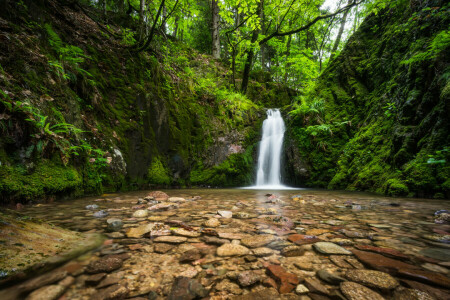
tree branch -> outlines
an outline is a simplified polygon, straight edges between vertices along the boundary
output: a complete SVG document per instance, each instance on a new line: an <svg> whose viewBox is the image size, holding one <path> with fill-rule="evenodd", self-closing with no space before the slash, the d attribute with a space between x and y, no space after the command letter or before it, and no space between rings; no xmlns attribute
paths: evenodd
<svg viewBox="0 0 450 300"><path fill-rule="evenodd" d="M265 44L267 42L274 37L278 37L282 36L291 35L308 29L314 25L316 23L321 20L333 17L343 12L348 10L357 5L361 4L364 0L357 1L355 0L355 1L348 5L344 7L339 9L333 13L330 14L320 15L315 18L307 24L299 28L285 32L279 32L278 30L274 32L265 38L260 41L259 40L259 45Z"/></svg>

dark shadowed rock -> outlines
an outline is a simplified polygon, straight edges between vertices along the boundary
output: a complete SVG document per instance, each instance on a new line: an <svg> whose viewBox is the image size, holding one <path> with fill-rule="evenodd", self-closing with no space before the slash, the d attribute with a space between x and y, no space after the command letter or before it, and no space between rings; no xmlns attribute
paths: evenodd
<svg viewBox="0 0 450 300"><path fill-rule="evenodd" d="M86 273L91 274L101 273L104 272L108 273L117 269L121 267L123 262L120 258L112 256L106 256L98 260L91 262L86 268Z"/></svg>
<svg viewBox="0 0 450 300"><path fill-rule="evenodd" d="M207 290L197 281L193 279L185 277L177 277L174 282L170 293L168 297L169 300L189 300L193 299L206 297L208 294Z"/></svg>

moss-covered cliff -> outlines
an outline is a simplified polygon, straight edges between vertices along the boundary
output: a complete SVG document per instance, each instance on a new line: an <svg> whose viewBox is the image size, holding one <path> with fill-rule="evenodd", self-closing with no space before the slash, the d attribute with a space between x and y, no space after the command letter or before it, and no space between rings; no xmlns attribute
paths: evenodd
<svg viewBox="0 0 450 300"><path fill-rule="evenodd" d="M395 196L450 197L450 137L449 133L450 99L449 85L450 73L449 63L450 35L448 28L450 17L450 5L444 1L391 1L384 10L375 15L370 15L351 38L340 55L331 62L312 90L306 91L290 112L287 152L288 165L293 167L288 170L291 180L297 183L335 189L366 190Z"/></svg>
<svg viewBox="0 0 450 300"><path fill-rule="evenodd" d="M208 56L200 54L177 42L157 36L150 52L137 52L130 48L126 35L119 39L107 34L87 15L78 7L62 1L9 1L7 9L0 12L0 201L18 201L60 197L155 186L236 186L250 183L253 179L253 161L261 123L265 116L262 107L278 100L289 101L289 94L283 87L260 83L259 92L253 91L252 100L232 91L225 68Z"/></svg>

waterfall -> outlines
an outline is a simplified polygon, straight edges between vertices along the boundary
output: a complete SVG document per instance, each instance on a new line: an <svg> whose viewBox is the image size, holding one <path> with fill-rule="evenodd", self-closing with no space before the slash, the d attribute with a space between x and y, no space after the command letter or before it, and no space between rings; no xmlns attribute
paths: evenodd
<svg viewBox="0 0 450 300"><path fill-rule="evenodd" d="M267 112L267 119L263 121L262 133L262 137L259 150L258 161L257 174L256 187L283 187L281 184L281 158L283 143L285 129L285 125L279 109L269 109Z"/></svg>

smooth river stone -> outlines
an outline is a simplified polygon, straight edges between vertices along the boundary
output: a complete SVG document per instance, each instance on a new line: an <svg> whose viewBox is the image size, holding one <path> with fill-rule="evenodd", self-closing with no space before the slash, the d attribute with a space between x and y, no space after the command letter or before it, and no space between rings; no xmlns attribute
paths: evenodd
<svg viewBox="0 0 450 300"><path fill-rule="evenodd" d="M137 218L143 218L148 216L148 211L146 210L139 210L135 211L132 215L132 217Z"/></svg>
<svg viewBox="0 0 450 300"><path fill-rule="evenodd" d="M340 288L342 292L346 297L349 300L385 300L383 297L374 291L364 286L354 282L343 282L340 284Z"/></svg>
<svg viewBox="0 0 450 300"><path fill-rule="evenodd" d="M148 224L142 225L137 227L131 228L126 232L127 237L132 238L139 238L146 234L147 233L151 232L155 226L155 223L150 223Z"/></svg>
<svg viewBox="0 0 450 300"><path fill-rule="evenodd" d="M178 236L158 236L160 237L156 237L153 241L157 243L163 243L178 244L183 243L187 241L187 239L186 237Z"/></svg>
<svg viewBox="0 0 450 300"><path fill-rule="evenodd" d="M270 243L276 239L276 237L272 235L260 235L256 236L252 236L247 238L243 238L241 241L242 244L247 247L251 248L255 248L262 247Z"/></svg>
<svg viewBox="0 0 450 300"><path fill-rule="evenodd" d="M332 243L328 242L318 242L313 245L313 246L315 250L323 254L334 255L338 254L341 255L351 255L352 253L344 248Z"/></svg>
<svg viewBox="0 0 450 300"><path fill-rule="evenodd" d="M189 231L182 228L176 228L178 229L171 230L173 234L180 236L189 237L199 237L201 234L199 232L193 231Z"/></svg>
<svg viewBox="0 0 450 300"><path fill-rule="evenodd" d="M63 294L66 289L67 288L61 285L48 285L50 286L45 286L34 291L25 299L28 300L53 300L57 299Z"/></svg>
<svg viewBox="0 0 450 300"><path fill-rule="evenodd" d="M221 225L220 221L216 218L212 218L204 222L204 226L207 227L213 228L218 227Z"/></svg>
<svg viewBox="0 0 450 300"><path fill-rule="evenodd" d="M274 252L275 251L269 248L263 247L259 247L261 248L256 248L252 249L254 255L260 257L269 256L273 254Z"/></svg>
<svg viewBox="0 0 450 300"><path fill-rule="evenodd" d="M398 281L390 275L386 273L378 271L368 270L348 270L345 275L348 280L358 283L362 284L362 285L383 290L391 290L395 288L399 285Z"/></svg>
<svg viewBox="0 0 450 300"><path fill-rule="evenodd" d="M224 211L222 210L217 212L221 217L226 218L232 218L232 214L233 215L231 211Z"/></svg>
<svg viewBox="0 0 450 300"><path fill-rule="evenodd" d="M249 249L241 245L237 245L229 243L230 244L225 244L217 248L217 255L222 257L227 256L237 256L246 255L250 253Z"/></svg>
<svg viewBox="0 0 450 300"><path fill-rule="evenodd" d="M167 201L172 202L185 202L186 200L186 199L179 197L169 197Z"/></svg>

